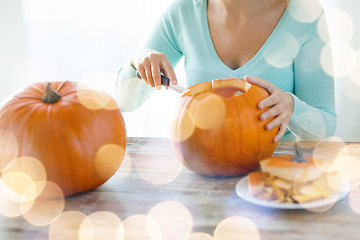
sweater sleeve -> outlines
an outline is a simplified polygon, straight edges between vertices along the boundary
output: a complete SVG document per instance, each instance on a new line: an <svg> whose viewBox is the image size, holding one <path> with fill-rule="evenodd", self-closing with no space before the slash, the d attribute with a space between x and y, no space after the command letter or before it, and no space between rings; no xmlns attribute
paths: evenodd
<svg viewBox="0 0 360 240"><path fill-rule="evenodd" d="M150 34L139 49L152 49L165 54L173 67L178 63L183 54L180 50L177 40L176 32L178 31L179 19L178 15L182 10L177 8L177 5L173 4L159 19L157 23L154 26ZM144 81L137 79L136 74L136 70L131 65L129 61L121 67L116 77L111 84L110 92L118 104L122 111L132 111L141 106L145 102L146 102L155 90L155 89L145 84Z"/></svg>
<svg viewBox="0 0 360 240"><path fill-rule="evenodd" d="M321 52L324 51L325 44L320 38L318 34L317 28L315 28L304 43L300 50L300 51L294 62L294 72L295 76L294 83L294 94L291 94L294 100L294 110L289 122L288 129L297 137L302 140L319 140L325 137L331 136L334 134L336 126L336 119L334 89L334 81L333 77L326 73L323 66L321 64Z"/></svg>

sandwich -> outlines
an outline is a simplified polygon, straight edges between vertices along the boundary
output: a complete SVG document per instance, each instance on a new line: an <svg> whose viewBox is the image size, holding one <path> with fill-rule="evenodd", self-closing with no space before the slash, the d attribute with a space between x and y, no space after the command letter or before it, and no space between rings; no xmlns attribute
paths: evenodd
<svg viewBox="0 0 360 240"><path fill-rule="evenodd" d="M275 156L260 161L260 171L250 173L248 183L250 195L262 200L271 201L282 203L303 203L323 198L329 197L338 189L332 185L331 179L332 173L325 172L324 169L327 169L329 163L326 161L316 160L316 164L313 158L305 157L303 161L296 161L293 156Z"/></svg>

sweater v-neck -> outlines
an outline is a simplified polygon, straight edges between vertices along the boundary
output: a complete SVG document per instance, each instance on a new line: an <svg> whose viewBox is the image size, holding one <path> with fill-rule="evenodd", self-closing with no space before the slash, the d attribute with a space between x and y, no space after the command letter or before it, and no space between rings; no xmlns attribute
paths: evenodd
<svg viewBox="0 0 360 240"><path fill-rule="evenodd" d="M208 53L215 65L220 66L221 70L232 75L244 75L260 60L275 38L277 33L281 31L283 23L285 22L288 17L290 8L292 7L293 0L290 0L285 10L277 24L272 32L265 42L258 51L248 62L236 69L233 69L228 66L221 60L216 51L211 37L207 15L207 10L208 0L205 0L202 5L201 14L201 19L203 27L203 36L205 40L207 48Z"/></svg>

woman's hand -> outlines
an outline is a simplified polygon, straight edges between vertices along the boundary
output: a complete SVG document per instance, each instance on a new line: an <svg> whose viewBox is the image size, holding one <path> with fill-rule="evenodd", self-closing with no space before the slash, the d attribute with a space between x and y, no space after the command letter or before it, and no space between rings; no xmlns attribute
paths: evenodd
<svg viewBox="0 0 360 240"><path fill-rule="evenodd" d="M142 78L146 84L152 87L156 87L157 89L161 89L162 85L161 84L161 73L168 77L173 85L177 85L177 81L174 70L167 58L164 54L151 49L146 49L144 50L138 51L136 55L131 59L131 64L140 74Z"/></svg>
<svg viewBox="0 0 360 240"><path fill-rule="evenodd" d="M291 95L283 91L271 83L262 79L258 77L253 77L245 76L245 80L249 83L258 85L266 89L270 94L270 96L263 100L257 105L260 110L269 107L271 107L260 115L260 120L266 120L274 117L274 119L267 124L265 129L270 130L279 125L279 130L277 134L272 141L276 142L279 141L281 137L285 134L290 118L293 112L294 106L294 101Z"/></svg>

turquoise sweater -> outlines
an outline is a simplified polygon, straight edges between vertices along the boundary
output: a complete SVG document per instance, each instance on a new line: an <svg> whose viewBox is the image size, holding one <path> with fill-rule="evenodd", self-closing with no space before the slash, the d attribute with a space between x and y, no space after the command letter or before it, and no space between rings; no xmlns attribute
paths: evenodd
<svg viewBox="0 0 360 240"><path fill-rule="evenodd" d="M326 44L320 39L317 28L320 17L310 22L304 23L297 20L293 13L300 12L306 8L298 11L300 0L291 0L283 15L270 36L254 57L244 65L234 70L225 65L218 56L215 50L210 36L207 19L207 0L175 0L171 6L163 15L155 26L151 34L141 48L145 49L149 48L162 52L166 55L173 67L184 57L184 64L188 86L221 78L242 78L246 75L260 77L274 84L286 92L291 94L295 102L294 110L289 123L287 132L281 140L293 140L297 138L304 140L316 140L333 135L336 127L336 120L334 94L334 79L326 73L321 66L320 59L321 52ZM136 78L134 69L128 63L122 66L114 82L111 90L122 111L131 111L140 106L148 99L155 90Z"/></svg>

